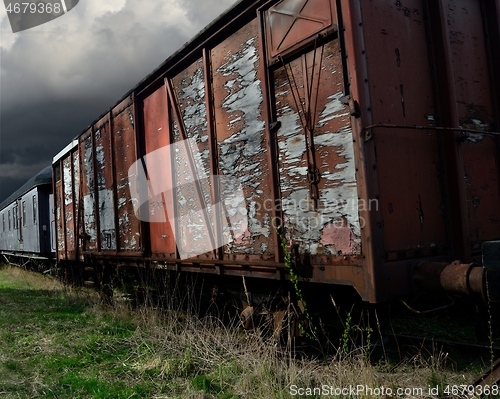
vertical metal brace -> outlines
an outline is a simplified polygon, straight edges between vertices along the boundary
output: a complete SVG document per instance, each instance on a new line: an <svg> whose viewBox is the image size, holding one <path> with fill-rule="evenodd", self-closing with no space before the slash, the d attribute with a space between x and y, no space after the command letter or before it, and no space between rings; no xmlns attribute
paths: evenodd
<svg viewBox="0 0 500 399"><path fill-rule="evenodd" d="M280 199L279 177L277 164L278 160L275 132L280 126L272 121L271 111L270 86L269 70L267 65L265 33L264 19L264 12L262 8L256 10L259 23L259 55L260 61L259 65L262 76L263 105L264 117L266 126L267 144L267 159L270 170L271 188L271 193L273 202L272 215L275 227L271 226L274 245L275 262L283 262L283 251L278 230L279 228L284 235L283 217L281 207L279 213L276 208L276 204Z"/></svg>
<svg viewBox="0 0 500 399"><path fill-rule="evenodd" d="M167 101L166 102L167 109L166 110L166 115L168 131L169 145L173 145L175 141L174 136L173 122L172 111L172 107L169 98L169 94L167 84L165 78L165 93ZM173 156L171 156L172 152L171 151L169 155L170 163L170 174L172 182L172 187L176 187L176 183L175 168L176 167L175 160ZM178 216L177 203L177 194L176 190L172 189L173 202L173 221L177 220ZM179 237L179 229L177 223L175 223L169 227L173 229L174 237ZM175 249L175 256L178 260L180 257L178 247L174 241ZM166 223L170 223L169 221L167 209L164 208ZM166 204L166 201L164 193L162 193L162 198L163 204ZM180 265L176 264L177 266L177 272L180 272Z"/></svg>
<svg viewBox="0 0 500 399"><path fill-rule="evenodd" d="M133 113L132 117L133 121L132 127L134 128L134 134L136 150L136 159L141 160L145 152L145 143L144 124L143 117L144 113L139 110L139 102L140 100L133 91ZM139 246L143 256L149 256L151 253L151 247L150 232L146 225L146 221L140 220L139 225ZM143 100L141 101L142 109L144 106ZM148 171L144 168L146 176Z"/></svg>
<svg viewBox="0 0 500 399"><path fill-rule="evenodd" d="M219 180L213 177L218 176L218 162L217 139L215 134L214 121L215 119L213 105L214 104L213 97L212 72L211 63L210 50L205 47L203 50L203 60L205 91L205 98L207 121L207 131L209 143L210 159L211 185L211 191L212 203L214 207L213 218L214 228L216 236L216 240L219 241L222 237L222 227L219 217L219 213L215 207L219 205L220 195ZM223 250L222 243L218 242L214 252L215 259L223 260Z"/></svg>

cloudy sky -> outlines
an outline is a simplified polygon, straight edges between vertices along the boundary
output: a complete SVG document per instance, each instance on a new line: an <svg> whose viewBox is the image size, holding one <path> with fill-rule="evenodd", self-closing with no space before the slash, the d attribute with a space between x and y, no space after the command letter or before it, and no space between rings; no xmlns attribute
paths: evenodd
<svg viewBox="0 0 500 399"><path fill-rule="evenodd" d="M12 33L4 4L0 4L1 51L0 56L1 75L0 86L0 202L31 177L50 163L52 158L95 119L110 107L169 56L237 0L81 0L74 9L59 18L34 28L17 33Z"/></svg>

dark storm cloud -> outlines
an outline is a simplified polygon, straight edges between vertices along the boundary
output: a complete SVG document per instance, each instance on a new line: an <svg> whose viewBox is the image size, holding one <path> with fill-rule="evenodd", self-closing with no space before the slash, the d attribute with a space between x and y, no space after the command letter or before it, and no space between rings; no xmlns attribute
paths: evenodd
<svg viewBox="0 0 500 399"><path fill-rule="evenodd" d="M103 2L96 0L82 0L71 12L53 21L35 28L15 34L11 33L5 10L0 14L2 34L1 38L0 125L0 202L19 186L45 166L50 164L52 158L94 120L111 106L169 56L232 4L235 0L189 0L185 1L167 0L114 0Z"/></svg>

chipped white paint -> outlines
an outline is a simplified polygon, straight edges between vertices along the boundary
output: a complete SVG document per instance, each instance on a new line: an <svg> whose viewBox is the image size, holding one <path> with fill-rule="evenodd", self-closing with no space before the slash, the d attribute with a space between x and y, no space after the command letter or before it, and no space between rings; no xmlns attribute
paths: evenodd
<svg viewBox="0 0 500 399"><path fill-rule="evenodd" d="M85 232L88 236L88 244L87 249L94 249L96 241L97 234L95 221L96 221L94 197L94 187L93 164L93 159L91 138L87 137L84 142L85 159L84 160L84 171L86 179L86 183L88 192L84 197L84 228Z"/></svg>
<svg viewBox="0 0 500 399"><path fill-rule="evenodd" d="M237 240L231 239L228 229L223 232L230 243L225 249L233 253L260 253L267 251L269 246L265 242L254 246L254 241L270 238L271 231L271 223L269 213L256 212L257 203L262 200L261 195L263 191L259 187L266 172L266 154L264 124L261 114L261 105L263 101L263 95L260 80L257 76L259 57L256 37L252 37L242 44L238 51L228 54L225 62L216 69L216 73L229 78L224 85L227 94L222 102L222 106L229 116L227 129L233 133L222 141L218 142L220 158L219 168L224 175L236 177L240 182L246 186L245 193L246 198L235 197L231 202L230 208L232 213L228 216L240 221L239 228L248 230L245 234ZM226 189L220 193L228 200L231 196L231 192Z"/></svg>
<svg viewBox="0 0 500 399"><path fill-rule="evenodd" d="M353 143L352 130L347 126L345 129L334 133L326 133L315 137L315 145L320 146L331 147L331 152L335 152L340 158L344 158L346 161L335 165L335 169L330 169L322 174L322 178L332 181L336 181L348 186L353 185L356 187Z"/></svg>
<svg viewBox="0 0 500 399"><path fill-rule="evenodd" d="M331 95L327 98L331 101L326 104L325 109L321 112L319 121L317 126L323 126L327 122L333 119L348 116L349 112L346 111L346 107L339 99L344 96L344 92L339 92Z"/></svg>
<svg viewBox="0 0 500 399"><path fill-rule="evenodd" d="M113 194L112 190L106 189L98 191L99 209L99 222L100 230L101 250L115 250L116 248L115 228L113 198Z"/></svg>
<svg viewBox="0 0 500 399"><path fill-rule="evenodd" d="M76 212L74 213L78 214L79 207L80 185L80 172L79 153L77 150L73 155L73 169L74 175L73 179L74 183L74 205Z"/></svg>
<svg viewBox="0 0 500 399"><path fill-rule="evenodd" d="M94 200L94 195L84 195L84 222L85 232L89 237L90 242L94 243L97 236L95 226Z"/></svg>
<svg viewBox="0 0 500 399"><path fill-rule="evenodd" d="M105 135L103 138L103 131L100 129L95 132L95 140L98 143L95 148L97 184L98 192L97 198L98 202L98 207L99 227L100 231L99 236L101 250L116 250L116 235L115 224L114 201L113 191L107 186L112 184L106 181L106 176L105 172L107 168L107 154L103 142L108 139Z"/></svg>
<svg viewBox="0 0 500 399"><path fill-rule="evenodd" d="M179 232L183 237L179 242L187 244L190 240L186 235L192 234L191 240L201 242L206 238L204 220L201 216L202 209L206 208L206 216L213 232L213 218L211 204L211 183L208 177L210 173L210 156L208 144L208 130L207 114L205 102L205 86L203 64L201 59L194 64L198 66L192 75L184 77L181 83L181 89L177 92L182 111L182 117L187 136L190 140L186 142L190 147L187 152L179 148L175 156L175 177L178 184L176 201L178 205L178 213L184 225L178 226ZM188 165L190 161L186 156L191 156L195 166L195 176L191 176ZM178 129L174 132L176 141L181 141ZM202 195L198 198L197 186L193 182L198 182ZM205 242L205 248L208 253L210 246Z"/></svg>
<svg viewBox="0 0 500 399"><path fill-rule="evenodd" d="M63 170L64 192L64 203L66 207L73 203L73 199L72 186L71 163L71 157L67 157L63 162ZM66 217L69 216L67 211Z"/></svg>
<svg viewBox="0 0 500 399"><path fill-rule="evenodd" d="M289 83L286 79L286 74L282 73L276 83L276 103L278 118L282 125L278 133L278 145L280 157L279 169L284 219L288 238L299 245L299 252L303 254L320 255L359 254L361 241L356 178L355 172L353 138L348 117L348 109L340 100L343 94L339 80L340 74L333 79L324 79L322 82L331 84L333 93L327 97L322 110L318 110L317 119L313 135L317 167L321 172L321 179L319 185L319 195L316 208L311 197L310 185L307 180L308 168L305 131L293 101ZM330 73L333 77L337 72L331 64L333 54L329 54L323 61L322 74ZM332 121L338 126L340 121L341 128L337 131L331 131ZM299 80L299 90L304 90Z"/></svg>

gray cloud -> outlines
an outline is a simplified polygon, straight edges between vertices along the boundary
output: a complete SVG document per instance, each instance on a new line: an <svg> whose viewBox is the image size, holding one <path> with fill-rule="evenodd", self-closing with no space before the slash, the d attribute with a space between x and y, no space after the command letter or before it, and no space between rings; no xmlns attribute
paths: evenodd
<svg viewBox="0 0 500 399"><path fill-rule="evenodd" d="M10 30L5 8L0 13L1 44L0 53L1 78L0 83L0 202L42 168L50 163L53 156L95 119L187 41L231 5L236 0L111 0L104 2L97 0L80 0L77 6L67 14L48 23L32 29L14 34Z"/></svg>

